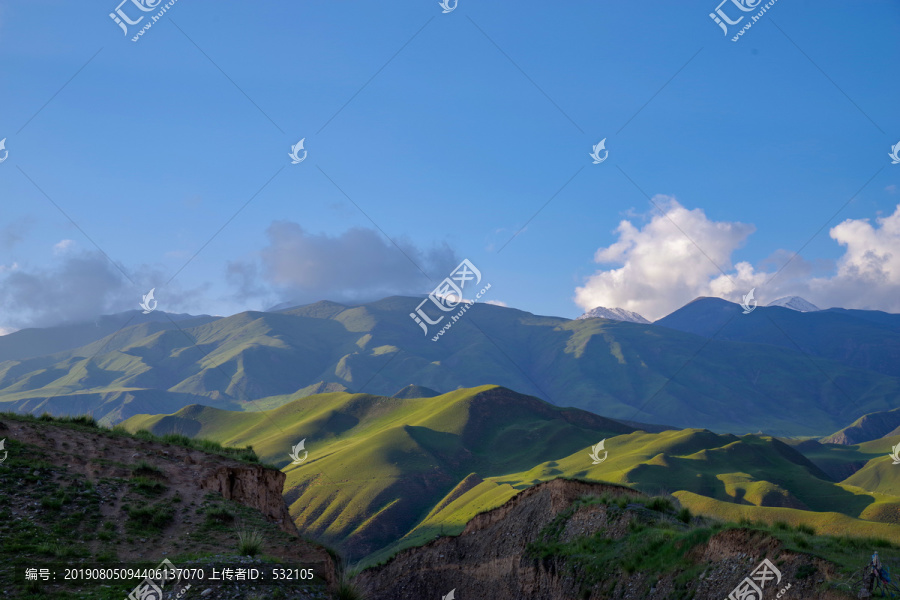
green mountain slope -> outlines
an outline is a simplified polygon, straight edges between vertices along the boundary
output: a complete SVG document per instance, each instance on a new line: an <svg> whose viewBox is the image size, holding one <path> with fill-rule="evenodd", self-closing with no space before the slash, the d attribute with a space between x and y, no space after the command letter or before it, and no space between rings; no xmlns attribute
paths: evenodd
<svg viewBox="0 0 900 600"><path fill-rule="evenodd" d="M671 493L696 513L731 521L746 519L772 523L782 520L795 525L805 524L835 535L900 536L900 493L895 489L866 489L851 482L835 483L800 453L771 437L718 435L704 430L683 430L652 434L636 432L607 439L605 446L609 453L607 460L595 466L586 451L536 465L528 470L496 477L470 478L444 500L412 531L392 546L370 557L370 562L380 562L399 549L423 543L440 534L457 534L476 514L500 505L525 488L560 476L628 485L648 494Z"/></svg>
<svg viewBox="0 0 900 600"><path fill-rule="evenodd" d="M561 406L573 406L618 419L734 432L761 431L781 435L827 435L864 414L894 408L900 393L900 379L820 358L812 359L800 351L764 344L712 340L660 326L608 321L601 319L572 320L539 316L509 308L478 303L437 342L432 342L408 316L418 299L395 297L353 308L326 301L272 313L248 312L180 329L151 330L129 328L78 349L45 356L0 363L0 399L8 409L67 413L67 400L109 424L137 413L126 403L113 399L153 391L166 408L197 402L228 409L260 410L312 393L344 389L390 396L411 383L444 393L463 387L495 384L525 392Z"/></svg>
<svg viewBox="0 0 900 600"><path fill-rule="evenodd" d="M173 322L177 323L179 327L193 326L219 318L206 315L198 316L183 314L166 313L162 311L155 311L145 315L141 311L135 310L116 314L101 316L92 321L65 324L43 328L26 328L0 337L0 361L20 360L42 356L81 347L111 335L126 326L149 325L144 331L164 329L174 327Z"/></svg>
<svg viewBox="0 0 900 600"><path fill-rule="evenodd" d="M284 495L299 529L339 548L353 559L376 563L403 547L421 544L437 535L458 533L474 515L502 504L524 488L559 477L609 482L633 487L648 494L673 493L699 513L731 518L737 506L742 517L827 527L831 533L853 535L856 529L887 537L900 535L897 516L900 505L900 493L893 487L852 479L838 484L808 458L790 446L769 436L717 434L699 428L648 433L577 409L565 409L495 386L459 390L431 398L394 398L361 394L333 393L299 399L264 412L232 412L194 405L171 415L139 415L123 423L128 430L147 429L156 434L179 433L239 446L251 445L263 460L281 466L288 476ZM832 447L876 463L884 457L873 449L857 450L843 446ZM289 453L303 439L308 456L295 465ZM592 446L605 439L598 465L589 454Z"/></svg>
<svg viewBox="0 0 900 600"><path fill-rule="evenodd" d="M846 444L851 445L875 440L893 434L900 426L900 407L887 411L882 411L862 416L850 425L821 440L824 443Z"/></svg>
<svg viewBox="0 0 900 600"><path fill-rule="evenodd" d="M194 405L169 416L136 416L122 424L130 430L147 429L155 433L176 433L215 440L225 444L252 445L263 461L282 466L287 475L285 496L298 528L358 558L379 550L405 534L472 471L488 476L519 471L544 460L563 457L607 437L633 431L631 427L579 410L559 408L498 386L460 390L432 398L405 399L358 394L336 393L308 397L262 413L232 412ZM293 466L289 453L302 439L309 454L305 462Z"/></svg>
<svg viewBox="0 0 900 600"><path fill-rule="evenodd" d="M862 451L876 456L860 469L842 482L849 486L855 486L868 491L894 495L900 497L900 464L896 464L891 455L894 448L900 446L900 435L894 435L854 446ZM900 511L896 511L891 517L894 522L900 523Z"/></svg>

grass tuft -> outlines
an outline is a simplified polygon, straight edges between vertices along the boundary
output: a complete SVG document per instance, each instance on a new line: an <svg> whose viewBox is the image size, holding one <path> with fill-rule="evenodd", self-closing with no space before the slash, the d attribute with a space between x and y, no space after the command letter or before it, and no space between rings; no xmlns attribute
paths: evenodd
<svg viewBox="0 0 900 600"><path fill-rule="evenodd" d="M243 556L255 556L262 551L263 537L259 531L255 530L238 530L238 544L237 549L239 554Z"/></svg>

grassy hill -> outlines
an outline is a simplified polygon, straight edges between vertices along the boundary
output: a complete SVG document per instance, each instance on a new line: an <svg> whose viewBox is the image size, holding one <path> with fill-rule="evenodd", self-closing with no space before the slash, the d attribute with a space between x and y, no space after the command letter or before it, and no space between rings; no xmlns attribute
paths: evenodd
<svg viewBox="0 0 900 600"><path fill-rule="evenodd" d="M136 415L123 424L130 431L145 429L157 434L178 433L238 446L251 445L263 460L278 465L286 472L285 497L298 528L368 564L382 560L402 548L423 543L440 534L457 534L476 514L500 505L525 488L560 476L625 485L649 494L672 493L698 514L735 520L783 521L807 525L838 535L900 536L900 493L892 485L853 480L838 483L798 450L770 436L717 434L700 428L649 433L576 409L564 409L493 385L424 398L394 398L361 394L333 393L300 399L260 413L232 412L194 405L171 415ZM834 447L869 465L856 476L860 480L884 458L873 448ZM604 438L608 458L595 465L589 455L589 448ZM291 464L290 449L302 439L309 457L299 465ZM879 473L885 481L892 472Z"/></svg>
<svg viewBox="0 0 900 600"><path fill-rule="evenodd" d="M177 410L194 402L229 410L261 410L318 392L346 390L390 396L411 383L441 393L493 383L524 392L560 406L573 406L618 419L733 432L763 431L779 435L824 436L865 414L894 408L900 393L900 378L824 357L812 361L804 351L762 343L714 340L660 326L609 321L601 319L572 320L539 316L506 307L477 304L437 344L423 334L408 315L418 302L415 298L393 297L357 307L323 302L273 313L247 312L202 323L185 322L179 330L145 324L129 327L77 349L0 363L0 401L10 410L64 414L90 413L103 423L113 423L136 414Z"/></svg>
<svg viewBox="0 0 900 600"><path fill-rule="evenodd" d="M824 443L849 444L857 444L874 440L900 432L900 407L891 410L879 412L862 416L850 425L821 440Z"/></svg>
<svg viewBox="0 0 900 600"><path fill-rule="evenodd" d="M131 431L145 429L157 434L174 433L210 439L229 445L251 445L263 460L281 466L287 475L285 496L295 522L302 531L337 546L357 558L373 553L405 534L472 471L489 476L518 471L550 458L560 458L609 436L633 431L632 427L579 410L565 409L495 386L460 390L432 398L394 398L361 394L335 393L304 398L262 413L231 412L195 405L168 416L134 416L122 425ZM303 438L310 457L301 465L291 465L290 450Z"/></svg>
<svg viewBox="0 0 900 600"><path fill-rule="evenodd" d="M475 514L500 505L525 488L561 476L626 485L649 494L672 494L695 513L727 521L752 520L770 524L781 521L795 525L807 525L832 535L861 535L900 540L900 492L895 488L870 489L850 481L835 483L809 460L783 443L768 437L719 435L703 430L683 430L651 434L639 431L611 438L605 444L610 456L600 465L592 465L586 451L536 465L528 470L497 477L470 478L438 505L417 527L391 547L370 557L372 562L383 560L399 549L423 543L440 534L457 534Z"/></svg>

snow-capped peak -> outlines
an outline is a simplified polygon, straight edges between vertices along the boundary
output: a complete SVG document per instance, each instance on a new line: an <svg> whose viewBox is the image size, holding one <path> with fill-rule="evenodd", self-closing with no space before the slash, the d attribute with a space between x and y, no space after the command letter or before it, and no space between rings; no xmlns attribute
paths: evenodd
<svg viewBox="0 0 900 600"><path fill-rule="evenodd" d="M820 309L810 302L798 296L789 296L787 297L780 298L769 303L768 306L779 306L802 312L810 312L819 311Z"/></svg>
<svg viewBox="0 0 900 600"><path fill-rule="evenodd" d="M620 308L614 308L596 307L576 318L578 319L601 318L612 320L638 323L643 324L649 324L650 322L640 314Z"/></svg>

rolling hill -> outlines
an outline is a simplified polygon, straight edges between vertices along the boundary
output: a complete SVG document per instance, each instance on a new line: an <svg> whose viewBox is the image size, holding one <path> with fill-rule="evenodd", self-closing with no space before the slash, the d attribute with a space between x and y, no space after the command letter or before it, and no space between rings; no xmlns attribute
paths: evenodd
<svg viewBox="0 0 900 600"><path fill-rule="evenodd" d="M883 437L900 434L900 407L887 411L883 411L862 416L850 425L821 440L824 443L846 444L851 445L876 440Z"/></svg>
<svg viewBox="0 0 900 600"><path fill-rule="evenodd" d="M260 413L232 412L195 405L169 415L139 415L122 424L130 431L145 429L156 434L176 433L238 446L251 445L263 460L281 467L286 472L285 499L300 531L334 545L354 559L375 563L403 548L422 544L440 534L456 534L478 513L500 506L521 490L560 477L609 482L627 486L646 493L672 493L698 514L744 518L810 525L832 534L900 537L900 494L895 483L872 483L878 477L887 482L894 472L877 470L885 457L874 448L860 450L854 455L866 465L845 482L837 482L795 448L769 436L718 434L700 428L649 433L576 409L563 409L498 386L459 390L431 398L393 398L363 394L334 393L304 398ZM293 464L288 452L302 439L309 454L300 464ZM608 456L594 465L588 449L603 438Z"/></svg>
<svg viewBox="0 0 900 600"><path fill-rule="evenodd" d="M174 433L215 440L230 445L252 445L263 461L282 467L287 475L285 496L294 520L302 531L335 545L358 559L382 548L407 533L428 511L473 471L488 476L523 470L543 460L562 457L612 435L635 431L629 426L580 410L558 408L536 399L494 386L460 390L432 398L392 398L362 394L334 393L304 398L268 411L255 413L225 411L196 405L167 416L134 416L122 425L130 431L146 429L154 433ZM310 458L299 466L291 464L290 450L303 438Z"/></svg>

